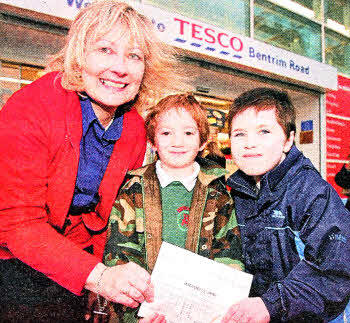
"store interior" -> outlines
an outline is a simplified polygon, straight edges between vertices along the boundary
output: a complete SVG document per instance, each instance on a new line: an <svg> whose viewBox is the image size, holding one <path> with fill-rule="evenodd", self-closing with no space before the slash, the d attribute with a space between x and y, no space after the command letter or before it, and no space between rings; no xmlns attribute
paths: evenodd
<svg viewBox="0 0 350 323"><path fill-rule="evenodd" d="M223 125L222 111L226 114L233 100L240 94L245 91L258 87L274 87L286 91L289 95L296 109L296 120L297 130L295 142L297 146L312 162L319 170L320 166L320 93L297 86L263 77L257 77L256 75L240 72L233 69L229 69L210 64L205 64L208 66L200 66L192 62L190 64L191 76L185 90L194 92L196 97L208 111L208 117L211 124L211 131L212 135L211 140L216 140L223 151L226 152L225 148L229 147L229 141L227 123ZM305 126L306 123L309 135L305 136L305 131L301 131Z"/></svg>

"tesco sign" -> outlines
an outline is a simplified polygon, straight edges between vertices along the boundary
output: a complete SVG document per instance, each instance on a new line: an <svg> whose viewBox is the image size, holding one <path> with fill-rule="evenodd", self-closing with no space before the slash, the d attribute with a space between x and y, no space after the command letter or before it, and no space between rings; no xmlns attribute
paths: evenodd
<svg viewBox="0 0 350 323"><path fill-rule="evenodd" d="M67 0L67 2L68 6L72 7L72 6L77 8L78 9L83 8L81 7L85 7L91 3L91 1L87 0L88 1L84 0Z"/></svg>
<svg viewBox="0 0 350 323"><path fill-rule="evenodd" d="M267 72L274 75L283 77L293 81L304 84L305 83L328 89L337 89L337 69L331 66L277 47L272 46L261 41L250 38L243 35L239 35L210 24L174 13L170 13L158 8L144 5L138 6L143 9L145 14L151 18L158 32L159 37L165 42L177 47L216 58L229 62L235 63L240 68L245 66L253 68L257 71Z"/></svg>
<svg viewBox="0 0 350 323"><path fill-rule="evenodd" d="M178 24L179 30L178 28L179 35L183 36L186 34L190 34L191 38L195 40L203 41L209 44L217 44L225 49L229 48L237 52L243 51L243 43L241 39L236 36L230 36L224 32L217 32L214 28L206 27L197 23L194 23L187 20L176 17L174 17L174 21Z"/></svg>
<svg viewBox="0 0 350 323"><path fill-rule="evenodd" d="M221 59L223 64L227 62L238 64L239 67L248 67L275 75L281 76L287 79L333 90L337 90L337 69L331 66L291 52L242 35L235 34L227 30L181 15L173 13L142 3L129 0L124 0L142 12L152 20L161 40L173 46L217 58ZM86 7L93 0L37 0L33 1L25 0L0 0L3 3L68 19L73 19L81 8Z"/></svg>

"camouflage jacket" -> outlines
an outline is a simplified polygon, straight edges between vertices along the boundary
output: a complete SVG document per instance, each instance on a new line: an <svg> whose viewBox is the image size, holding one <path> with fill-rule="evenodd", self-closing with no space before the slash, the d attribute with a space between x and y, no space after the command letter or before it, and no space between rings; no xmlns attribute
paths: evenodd
<svg viewBox="0 0 350 323"><path fill-rule="evenodd" d="M110 217L104 256L104 263L109 266L120 265L132 261L152 272L162 241L162 215L160 185L155 170L155 163L129 172L129 179L121 189L112 209ZM201 162L201 168L194 189L189 215L188 230L186 242L186 249L208 258L230 265L238 269L243 270L240 236L238 228L232 199L226 189L224 178L225 170L210 163L205 165ZM124 317L123 322L133 322L132 317ZM129 312L129 309L119 307L118 311Z"/></svg>

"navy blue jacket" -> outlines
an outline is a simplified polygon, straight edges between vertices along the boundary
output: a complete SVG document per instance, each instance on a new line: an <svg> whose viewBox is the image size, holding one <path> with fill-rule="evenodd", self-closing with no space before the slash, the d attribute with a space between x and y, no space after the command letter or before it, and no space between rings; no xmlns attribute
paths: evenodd
<svg viewBox="0 0 350 323"><path fill-rule="evenodd" d="M321 322L333 320L344 309L350 298L350 214L345 208L337 193L320 175L309 160L293 145L284 161L262 177L260 191L256 190L254 180L239 170L228 179L228 185L232 188L231 192L236 204L236 215L241 232L243 253L247 272L254 274L254 278L250 296L258 296L262 298L271 316L271 321L280 322L290 321L301 322Z"/></svg>

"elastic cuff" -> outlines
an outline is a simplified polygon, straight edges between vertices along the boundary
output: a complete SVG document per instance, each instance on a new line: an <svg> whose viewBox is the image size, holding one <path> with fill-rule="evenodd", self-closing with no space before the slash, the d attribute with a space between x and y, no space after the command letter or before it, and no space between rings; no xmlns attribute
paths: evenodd
<svg viewBox="0 0 350 323"><path fill-rule="evenodd" d="M281 297L281 296L277 288L275 287L276 288L270 289L263 295L261 297L270 315L270 322L281 322L281 318L283 317L284 311L282 304Z"/></svg>

